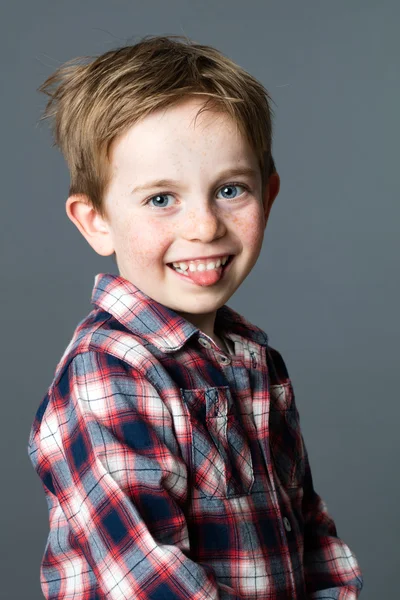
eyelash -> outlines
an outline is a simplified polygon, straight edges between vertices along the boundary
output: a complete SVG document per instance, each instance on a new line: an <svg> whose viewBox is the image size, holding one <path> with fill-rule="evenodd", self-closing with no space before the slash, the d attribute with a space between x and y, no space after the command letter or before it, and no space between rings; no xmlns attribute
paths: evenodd
<svg viewBox="0 0 400 600"><path fill-rule="evenodd" d="M248 193L251 189L246 185L242 183L238 182L229 182L219 187L218 191L225 187L234 186L239 186L244 188ZM146 207L152 199L158 196L169 195L173 195L173 192L164 191L160 191L150 197L143 202ZM159 207L151 207L157 210L167 210L173 207L165 207L167 208ZM243 194L238 197L227 201L233 202L241 198Z"/></svg>

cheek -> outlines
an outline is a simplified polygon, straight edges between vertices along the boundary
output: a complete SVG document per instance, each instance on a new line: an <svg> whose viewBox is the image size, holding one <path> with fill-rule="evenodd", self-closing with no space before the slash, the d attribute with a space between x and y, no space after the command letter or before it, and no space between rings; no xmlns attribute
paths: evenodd
<svg viewBox="0 0 400 600"><path fill-rule="evenodd" d="M262 244L264 236L264 214L262 208L257 204L233 217L234 228L237 234L240 238L244 246L251 250L258 250Z"/></svg>
<svg viewBox="0 0 400 600"><path fill-rule="evenodd" d="M148 223L144 226L139 226L135 223L127 227L123 227L120 231L120 248L133 264L140 268L153 267L155 263L163 262L166 253L169 246L169 237L165 227L155 227Z"/></svg>

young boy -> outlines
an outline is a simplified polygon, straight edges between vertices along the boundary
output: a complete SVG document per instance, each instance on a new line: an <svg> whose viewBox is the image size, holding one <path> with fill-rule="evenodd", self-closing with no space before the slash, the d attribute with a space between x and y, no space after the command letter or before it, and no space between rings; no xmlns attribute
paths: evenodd
<svg viewBox="0 0 400 600"><path fill-rule="evenodd" d="M92 295L93 309L77 326L34 419L29 440L29 456L43 484L49 510L50 531L40 569L41 586L46 599L256 600L357 599L363 581L355 556L337 535L335 525L314 488L291 381L280 353L269 345L267 334L225 304L252 270L259 256L271 207L280 187L271 152L271 112L268 93L256 79L212 47L196 44L181 36L146 36L138 44L110 51L90 62L70 62L58 69L39 89L50 96L44 117L54 117L55 143L61 148L70 169L71 185L65 211L97 254L115 257L119 275L100 273L95 277Z"/></svg>

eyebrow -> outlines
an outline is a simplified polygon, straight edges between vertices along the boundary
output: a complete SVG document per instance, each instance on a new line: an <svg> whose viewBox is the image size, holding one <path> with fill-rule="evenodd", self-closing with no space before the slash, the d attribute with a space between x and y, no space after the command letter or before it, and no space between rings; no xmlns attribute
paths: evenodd
<svg viewBox="0 0 400 600"><path fill-rule="evenodd" d="M245 176L252 177L256 178L259 172L250 167L234 167L225 170L220 173L217 178L218 180L234 176ZM137 193L149 189L168 186L175 186L179 185L179 181L171 179L159 179L147 183L133 188L132 193Z"/></svg>

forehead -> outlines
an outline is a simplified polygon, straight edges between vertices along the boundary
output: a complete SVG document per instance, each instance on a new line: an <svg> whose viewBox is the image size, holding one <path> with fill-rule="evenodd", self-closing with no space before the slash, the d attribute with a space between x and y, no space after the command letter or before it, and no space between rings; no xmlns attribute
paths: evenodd
<svg viewBox="0 0 400 600"><path fill-rule="evenodd" d="M248 159L254 162L254 153L247 140L240 132L236 123L227 113L208 109L199 113L205 102L198 99L189 99L167 108L156 110L125 130L113 143L110 149L110 161L117 169L134 165L138 168L151 168L181 163L187 165L193 160L207 162L207 157L214 162L218 157L225 162L231 163Z"/></svg>

